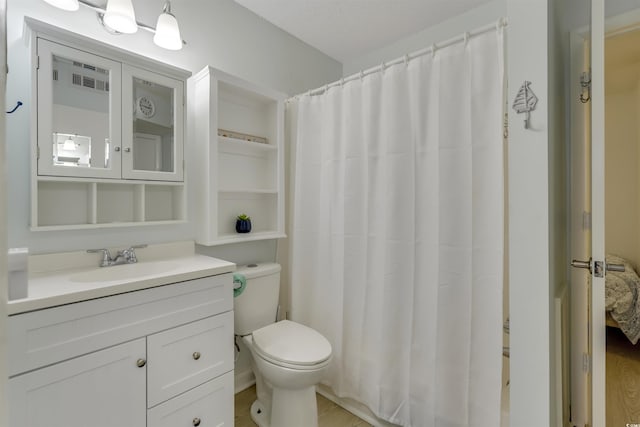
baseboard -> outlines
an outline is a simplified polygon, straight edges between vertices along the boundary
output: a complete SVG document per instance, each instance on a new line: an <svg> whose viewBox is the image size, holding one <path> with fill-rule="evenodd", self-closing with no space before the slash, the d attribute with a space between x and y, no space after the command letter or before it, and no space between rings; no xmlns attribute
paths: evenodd
<svg viewBox="0 0 640 427"><path fill-rule="evenodd" d="M324 397L338 405L349 412L353 414L374 427L399 427L396 425L380 419L377 417L364 405L351 399L338 398L328 387L321 384L316 386L316 391Z"/></svg>
<svg viewBox="0 0 640 427"><path fill-rule="evenodd" d="M234 376L234 385L235 393L238 393L254 385L255 383L255 378L253 373L251 369L241 372L235 371Z"/></svg>

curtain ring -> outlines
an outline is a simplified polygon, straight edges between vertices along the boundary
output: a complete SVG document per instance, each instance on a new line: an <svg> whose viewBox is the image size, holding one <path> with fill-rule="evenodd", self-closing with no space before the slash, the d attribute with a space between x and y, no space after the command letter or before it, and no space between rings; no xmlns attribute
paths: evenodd
<svg viewBox="0 0 640 427"><path fill-rule="evenodd" d="M469 32L465 32L463 38L464 36L464 42L465 48L468 44L469 38L470 38L470 34Z"/></svg>
<svg viewBox="0 0 640 427"><path fill-rule="evenodd" d="M340 83L341 87L344 87L344 82L345 84L344 78L343 76L340 80Z"/></svg>
<svg viewBox="0 0 640 427"><path fill-rule="evenodd" d="M437 48L436 44L432 44L431 49L432 58L435 58L436 53L437 49Z"/></svg>
<svg viewBox="0 0 640 427"><path fill-rule="evenodd" d="M329 89L329 85L327 84L326 83L324 90L324 94L327 94Z"/></svg>
<svg viewBox="0 0 640 427"><path fill-rule="evenodd" d="M364 74L364 73L361 69L359 73L360 81L363 82Z"/></svg>
<svg viewBox="0 0 640 427"><path fill-rule="evenodd" d="M404 56L404 62L405 66L407 66L408 68L409 60L409 56L410 55L406 54Z"/></svg>
<svg viewBox="0 0 640 427"><path fill-rule="evenodd" d="M384 61L383 61L380 66L381 71L384 75L384 73L386 70L386 65Z"/></svg>

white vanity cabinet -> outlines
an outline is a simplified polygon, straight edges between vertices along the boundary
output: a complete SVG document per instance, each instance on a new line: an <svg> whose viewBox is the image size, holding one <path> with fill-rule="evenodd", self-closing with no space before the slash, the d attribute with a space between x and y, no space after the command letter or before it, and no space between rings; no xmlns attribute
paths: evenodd
<svg viewBox="0 0 640 427"><path fill-rule="evenodd" d="M14 315L9 317L9 391L10 425L17 427L135 427L173 425L233 426L233 307L232 276L229 273Z"/></svg>
<svg viewBox="0 0 640 427"><path fill-rule="evenodd" d="M284 103L286 95L251 83L210 67L206 67L189 80L190 99L196 134L194 168L196 179L202 190L197 199L196 216L198 230L196 240L200 245L215 245L265 239L286 238L284 227ZM252 230L248 233L237 233L235 229L236 216L246 214L251 218Z"/></svg>

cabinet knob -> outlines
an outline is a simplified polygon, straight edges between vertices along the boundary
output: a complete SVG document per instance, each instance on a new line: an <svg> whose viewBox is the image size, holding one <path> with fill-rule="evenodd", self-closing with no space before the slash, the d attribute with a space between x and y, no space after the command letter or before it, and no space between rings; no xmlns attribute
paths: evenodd
<svg viewBox="0 0 640 427"><path fill-rule="evenodd" d="M129 147L127 147L123 150L128 153L129 152L131 152L131 148Z"/></svg>
<svg viewBox="0 0 640 427"><path fill-rule="evenodd" d="M144 367L146 364L146 360L141 358L139 360L138 358L136 365L140 368Z"/></svg>
<svg viewBox="0 0 640 427"><path fill-rule="evenodd" d="M198 360L201 356L201 354L197 351L193 353L193 358L194 360Z"/></svg>
<svg viewBox="0 0 640 427"><path fill-rule="evenodd" d="M118 146L114 147L114 151L117 152L121 151L120 150L120 148L121 147Z"/></svg>
<svg viewBox="0 0 640 427"><path fill-rule="evenodd" d="M201 423L201 419L196 417L195 419L194 417L192 424L196 427L200 425Z"/></svg>

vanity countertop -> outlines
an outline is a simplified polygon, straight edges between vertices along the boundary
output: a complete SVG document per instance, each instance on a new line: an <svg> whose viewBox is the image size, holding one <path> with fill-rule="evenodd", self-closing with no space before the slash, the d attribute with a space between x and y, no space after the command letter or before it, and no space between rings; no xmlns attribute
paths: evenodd
<svg viewBox="0 0 640 427"><path fill-rule="evenodd" d="M138 256L139 262L134 264L126 264L108 267L98 267L95 255L90 257L92 263L90 267L84 262L82 267L70 268L68 258L69 254L55 254L30 257L29 266L28 297L9 301L7 312L11 315L118 294L231 272L236 268L234 263L194 253L192 241L191 246L182 244L182 248L163 244L160 250L151 246L148 254L144 255L145 249L141 249ZM51 265L57 265L57 269L51 269Z"/></svg>

